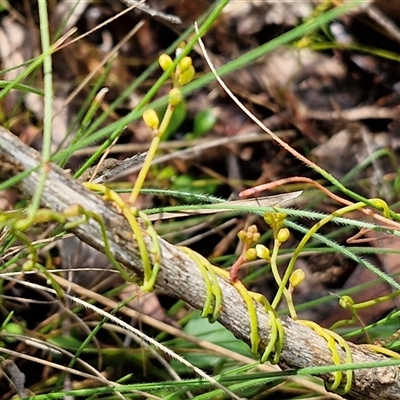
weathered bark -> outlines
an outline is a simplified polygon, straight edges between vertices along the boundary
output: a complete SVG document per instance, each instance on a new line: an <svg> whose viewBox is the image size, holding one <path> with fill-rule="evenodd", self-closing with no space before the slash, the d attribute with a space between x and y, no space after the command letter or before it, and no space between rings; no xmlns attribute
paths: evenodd
<svg viewBox="0 0 400 400"><path fill-rule="evenodd" d="M42 197L42 206L60 212L72 205L79 204L85 209L101 215L106 225L111 248L115 258L129 270L142 276L143 268L136 243L132 239L132 233L125 219L109 204L85 188L57 165L50 165L48 177ZM162 265L155 287L166 293L183 300L198 309L202 309L206 296L205 284L198 267L193 260L174 246L160 238L162 253ZM294 369L319 366L332 364L331 354L325 341L313 331L287 317L282 317L285 333L284 347L281 358L281 365L285 368L289 367ZM24 195L30 197L35 193L40 175L36 170L41 157L39 153L25 145L16 137L4 128L0 126L0 179L4 180L22 171L33 170L17 185ZM383 368L361 369L356 371L351 391L344 397L351 399L391 400L400 398L400 381L398 377L399 371L398 367L381 367ZM245 302L234 287L224 279L218 278L223 292L223 305L219 321L237 337L249 344L249 318ZM76 227L73 231L80 239L102 252L103 243L99 225L92 220ZM355 363L380 361L385 358L360 346L349 343ZM269 319L262 306L257 304L260 337L262 338L261 351L268 342L270 336ZM333 377L329 374L321 376L326 382L330 382ZM343 361L345 356L342 349L337 347Z"/></svg>

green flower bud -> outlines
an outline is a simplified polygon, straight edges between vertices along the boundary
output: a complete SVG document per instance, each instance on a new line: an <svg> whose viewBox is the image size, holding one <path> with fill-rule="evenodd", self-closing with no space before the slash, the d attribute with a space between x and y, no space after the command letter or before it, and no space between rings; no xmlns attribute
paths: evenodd
<svg viewBox="0 0 400 400"><path fill-rule="evenodd" d="M171 106L176 106L181 102L183 98L182 93L179 89L175 88L174 88L170 90L168 97L169 104L173 105Z"/></svg>

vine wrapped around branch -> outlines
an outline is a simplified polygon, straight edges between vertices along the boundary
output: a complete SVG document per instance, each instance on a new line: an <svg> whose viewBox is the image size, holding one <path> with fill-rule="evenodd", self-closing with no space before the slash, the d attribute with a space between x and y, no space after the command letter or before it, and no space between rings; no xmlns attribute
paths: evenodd
<svg viewBox="0 0 400 400"><path fill-rule="evenodd" d="M129 270L143 277L143 267L138 246L132 240L132 232L125 218L119 214L112 206L85 188L62 169L51 163L41 201L41 205L59 213L76 204L101 216L106 226L110 250L115 258ZM206 287L202 274L193 259L176 247L159 238L160 249L162 255L160 269L155 286L163 292L185 301L197 309L202 309L206 300ZM353 356L353 362L357 364L366 363L376 363L373 368L355 369L353 384L346 398L352 399L389 400L400 399L399 367L375 367L386 358L370 351L365 347L349 343ZM294 369L307 368L306 372L317 366L332 366L332 355L325 342L315 331L286 317L282 317L282 323L285 333L284 343L281 355L280 365ZM0 182L24 172L24 177L17 184L20 191L29 199L34 194L38 184L39 175L34 172L38 167L40 160L40 154L27 146L6 129L0 126ZM225 278L217 276L222 293L222 306L218 320L238 338L250 344L250 324L246 303L234 286ZM105 251L100 225L94 220L90 219L85 223L77 226L71 231L82 240L100 251ZM268 314L261 304L256 303L256 308L259 330L261 352L269 344L271 332ZM346 352L337 345L337 353L343 364L346 359ZM328 383L332 383L332 375L328 372L321 377ZM152 241L147 235L143 235L149 247Z"/></svg>

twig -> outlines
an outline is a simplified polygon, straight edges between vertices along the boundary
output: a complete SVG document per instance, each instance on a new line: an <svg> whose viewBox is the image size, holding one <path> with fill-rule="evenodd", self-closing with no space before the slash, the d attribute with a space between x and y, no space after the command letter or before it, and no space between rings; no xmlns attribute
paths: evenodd
<svg viewBox="0 0 400 400"><path fill-rule="evenodd" d="M201 152L210 148L227 145L233 143L249 143L262 142L272 140L269 135L262 132L247 132L233 137L212 139L214 138L204 138L188 140L169 140L165 142L161 142L159 146L159 150L167 150L171 152L169 160L175 158L175 153L179 153L176 158L181 158L181 153L176 149L181 148L184 153L184 159L196 158ZM149 142L145 142L141 143L137 143L117 144L110 149L110 154L127 152L129 153L146 151L149 146ZM91 155L97 151L101 146L92 146L76 150L73 156L86 156ZM296 132L293 130L285 130L275 132L280 138L289 138L294 136ZM165 160L159 161L159 158L156 158L157 162L165 162ZM187 155L188 151L191 153Z"/></svg>
<svg viewBox="0 0 400 400"><path fill-rule="evenodd" d="M113 158L107 159L100 165L100 169L96 166L90 168L83 173L79 179L79 181L83 182L91 180L95 183L99 183L100 184L108 182L116 178L122 174L125 174L131 169L135 166L141 165L146 157L146 153L141 153L125 159L123 160L118 160Z"/></svg>
<svg viewBox="0 0 400 400"><path fill-rule="evenodd" d="M176 16L159 11L152 8L145 4L144 5L144 0L140 1L132 0L122 0L124 3L130 7L135 6L140 10L148 14L149 15L174 24L181 24L182 22L180 18Z"/></svg>

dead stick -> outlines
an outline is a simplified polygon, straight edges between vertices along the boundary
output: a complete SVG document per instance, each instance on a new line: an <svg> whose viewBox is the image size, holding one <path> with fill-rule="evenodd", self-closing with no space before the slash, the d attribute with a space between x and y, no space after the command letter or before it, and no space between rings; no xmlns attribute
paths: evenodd
<svg viewBox="0 0 400 400"><path fill-rule="evenodd" d="M106 224L111 250L116 259L128 269L142 276L143 266L136 243L132 239L132 233L125 219L109 204L85 188L62 169L52 163L42 198L42 206L60 213L70 206L77 204L101 216ZM193 260L174 246L159 238L162 251L162 266L155 286L165 293L183 300L197 309L202 309L206 296L206 288L198 267ZM285 334L284 347L280 363L283 368L289 367L295 369L327 365L332 365L331 353L325 341L312 330L286 317L282 317ZM0 127L0 180L4 180L24 171L33 170L17 186L26 197L32 197L38 185L39 175L37 171L40 155L37 151L27 146L5 128ZM399 369L395 367L382 367L356 370L352 389L345 397L349 399L391 400L400 399L400 390ZM223 292L223 306L218 320L237 337L249 344L250 327L246 304L235 288L227 281L219 278L219 283ZM98 250L103 251L103 243L99 224L92 220L72 230L80 239ZM383 361L384 357L368 350L361 345L350 344L355 363ZM270 336L269 319L262 306L257 304L260 337L262 341L260 352L267 345ZM329 373L321 376L327 383L333 379ZM346 356L340 347L338 351L343 361Z"/></svg>

